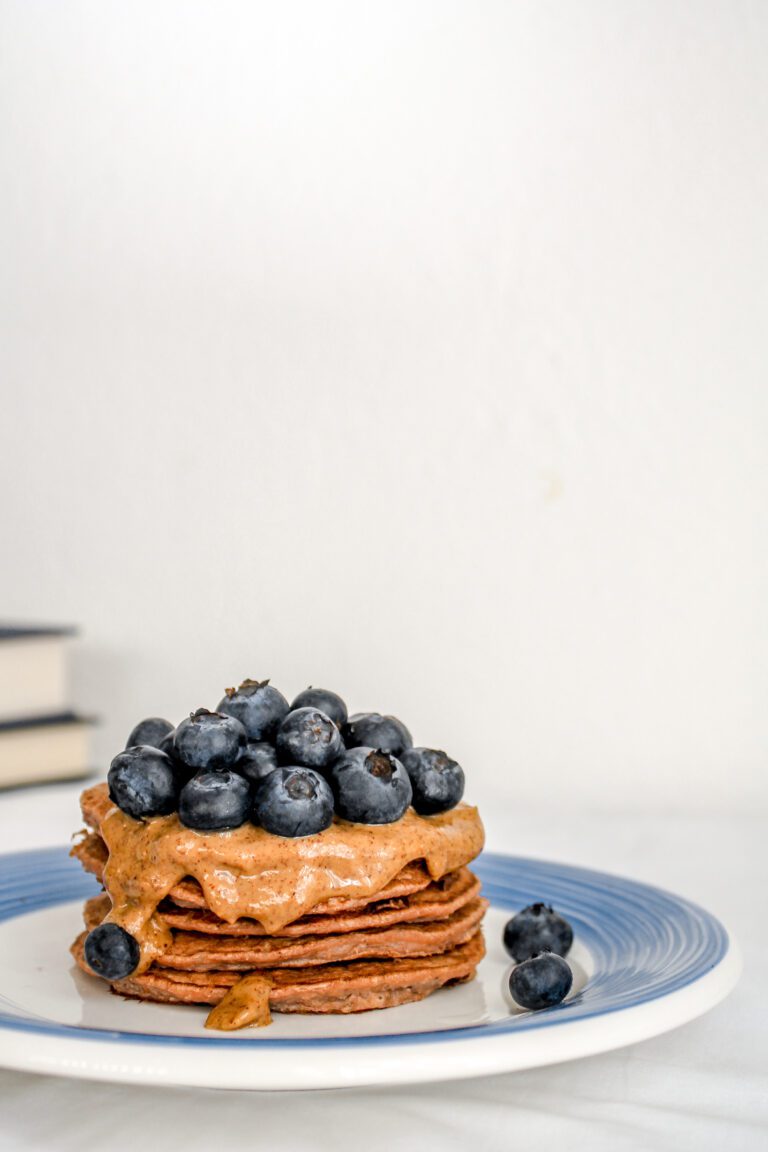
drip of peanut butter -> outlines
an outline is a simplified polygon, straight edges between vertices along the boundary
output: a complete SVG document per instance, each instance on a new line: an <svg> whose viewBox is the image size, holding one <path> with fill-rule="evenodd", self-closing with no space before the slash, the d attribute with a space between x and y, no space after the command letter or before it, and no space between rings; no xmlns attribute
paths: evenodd
<svg viewBox="0 0 768 1152"><path fill-rule="evenodd" d="M258 973L252 973L245 976L226 992L221 1001L210 1010L205 1022L206 1028L228 1031L242 1028L250 1025L265 1026L271 1024L271 1016L269 1005L271 982L267 977Z"/></svg>
<svg viewBox="0 0 768 1152"><path fill-rule="evenodd" d="M156 914L158 904L184 876L192 876L199 882L210 910L228 924L242 917L255 918L272 935L332 896L373 897L409 863L423 859L433 881L471 861L482 850L484 835L477 808L462 804L445 813L422 818L410 808L398 822L381 825L356 824L336 819L328 829L311 836L292 838L278 837L250 824L224 832L202 832L183 827L176 814L139 821L112 807L100 821L100 831L109 851L103 882L113 904L107 920L118 924L137 938L141 955L137 972L143 972L171 943L171 933Z"/></svg>

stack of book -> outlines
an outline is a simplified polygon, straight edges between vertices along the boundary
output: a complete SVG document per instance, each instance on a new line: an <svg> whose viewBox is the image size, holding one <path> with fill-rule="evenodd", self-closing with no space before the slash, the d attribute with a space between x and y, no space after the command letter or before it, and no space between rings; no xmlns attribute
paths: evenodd
<svg viewBox="0 0 768 1152"><path fill-rule="evenodd" d="M74 629L0 626L0 788L51 780L82 777L89 773L88 736L91 722L73 712L68 702L67 649Z"/></svg>

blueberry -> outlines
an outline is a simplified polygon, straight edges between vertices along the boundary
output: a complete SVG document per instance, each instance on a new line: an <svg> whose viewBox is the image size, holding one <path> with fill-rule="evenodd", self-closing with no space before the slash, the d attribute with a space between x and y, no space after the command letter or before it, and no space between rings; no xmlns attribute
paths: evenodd
<svg viewBox="0 0 768 1152"><path fill-rule="evenodd" d="M176 760L175 741L175 729L172 730L162 737L157 747L173 760Z"/></svg>
<svg viewBox="0 0 768 1152"><path fill-rule="evenodd" d="M153 747L140 745L130 748L120 753L113 759L107 776L110 799L125 813L136 819L173 813L176 807L178 782L173 763L165 753Z"/></svg>
<svg viewBox="0 0 768 1152"><path fill-rule="evenodd" d="M277 767L277 755L275 747L267 742L249 742L241 754L234 768L237 773L243 776L252 784L256 784Z"/></svg>
<svg viewBox="0 0 768 1152"><path fill-rule="evenodd" d="M336 812L345 819L354 822L370 824L392 823L402 817L411 802L412 788L409 777L402 764L390 753L365 747L360 747L349 750L335 762L330 771L330 778L336 800Z"/></svg>
<svg viewBox="0 0 768 1152"><path fill-rule="evenodd" d="M276 742L279 761L285 764L299 765L319 770L326 768L343 752L344 746L338 729L331 718L317 708L305 707L288 713L278 730Z"/></svg>
<svg viewBox="0 0 768 1152"><path fill-rule="evenodd" d="M190 768L199 769L224 768L233 764L246 744L246 735L242 724L232 716L200 708L180 723L174 735L174 748L179 759Z"/></svg>
<svg viewBox="0 0 768 1152"><path fill-rule="evenodd" d="M277 728L290 709L288 703L283 695L266 680L260 682L246 678L237 689L228 689L218 706L218 711L234 717L243 724L249 741L262 741L272 738Z"/></svg>
<svg viewBox="0 0 768 1152"><path fill-rule="evenodd" d="M236 828L242 825L249 816L251 804L251 788L247 779L230 769L201 770L185 784L180 793L178 814L182 824L190 828L206 831L215 831Z"/></svg>
<svg viewBox="0 0 768 1152"><path fill-rule="evenodd" d="M346 704L338 694L328 690L314 688L310 686L296 697L290 707L292 711L305 707L315 707L331 718L340 729L347 722L348 714Z"/></svg>
<svg viewBox="0 0 768 1152"><path fill-rule="evenodd" d="M102 923L91 931L86 938L84 946L85 959L92 971L107 980L118 980L126 977L132 973L139 963L140 951L138 943L134 937L119 925L112 923Z"/></svg>
<svg viewBox="0 0 768 1152"><path fill-rule="evenodd" d="M562 1002L570 990L573 982L573 976L570 966L562 957L550 952L541 952L517 965L512 971L509 978L509 989L514 1000L523 1008L534 1010L547 1008Z"/></svg>
<svg viewBox="0 0 768 1152"><path fill-rule="evenodd" d="M413 807L419 814L426 815L439 813L455 807L463 796L465 779L462 767L443 752L425 748L412 748L404 750L400 758L410 778L413 791Z"/></svg>
<svg viewBox="0 0 768 1152"><path fill-rule="evenodd" d="M503 939L504 947L511 957L518 962L525 961L539 952L546 951L562 956L566 956L573 942L573 931L569 923L549 906L542 903L534 903L521 911L505 925Z"/></svg>
<svg viewBox="0 0 768 1152"><path fill-rule="evenodd" d="M378 713L359 713L352 716L344 726L342 733L346 748L364 747L373 748L389 753L398 758L405 749L412 747L413 741L408 729L394 716L383 716Z"/></svg>
<svg viewBox="0 0 768 1152"><path fill-rule="evenodd" d="M175 744L175 728L160 741L159 747L172 761L177 782L179 787L188 780L195 774L196 769L188 766L180 759L176 751Z"/></svg>
<svg viewBox="0 0 768 1152"><path fill-rule="evenodd" d="M186 768L176 752L175 741L176 729L173 729L161 738L157 746L159 750L165 753L174 763L177 768L184 769Z"/></svg>
<svg viewBox="0 0 768 1152"><path fill-rule="evenodd" d="M174 730L174 726L167 720L158 717L154 717L143 720L136 725L131 732L126 743L126 748L142 745L146 745L158 748L162 747L162 740Z"/></svg>
<svg viewBox="0 0 768 1152"><path fill-rule="evenodd" d="M315 834L329 827L333 818L333 794L327 781L318 773L309 768L295 765L280 768L269 775L257 787L254 804L254 820L270 833L291 838Z"/></svg>

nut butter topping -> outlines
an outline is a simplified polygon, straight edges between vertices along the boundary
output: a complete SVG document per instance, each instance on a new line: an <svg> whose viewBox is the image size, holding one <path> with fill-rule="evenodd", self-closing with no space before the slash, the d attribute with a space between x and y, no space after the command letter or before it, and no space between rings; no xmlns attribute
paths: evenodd
<svg viewBox="0 0 768 1152"><path fill-rule="evenodd" d="M239 1029L249 1025L262 1026L270 1025L272 1019L269 1006L269 997L272 985L270 979L258 973L252 973L242 978L226 992L221 1001L210 1010L205 1023L206 1028L229 1031Z"/></svg>
<svg viewBox="0 0 768 1152"><path fill-rule="evenodd" d="M229 831L204 833L182 826L176 814L139 822L112 806L99 821L100 832L110 850L103 881L113 905L107 919L125 928L138 940L142 954L137 973L142 971L171 944L171 932L155 914L158 904L183 877L192 876L200 883L209 909L228 924L244 916L258 920L271 935L324 901L337 896L373 897L412 861L423 860L433 881L467 864L481 851L485 834L476 808L462 804L438 816L420 817L410 808L398 822L381 825L354 824L335 818L332 826L317 834L293 839L276 836L250 824Z"/></svg>

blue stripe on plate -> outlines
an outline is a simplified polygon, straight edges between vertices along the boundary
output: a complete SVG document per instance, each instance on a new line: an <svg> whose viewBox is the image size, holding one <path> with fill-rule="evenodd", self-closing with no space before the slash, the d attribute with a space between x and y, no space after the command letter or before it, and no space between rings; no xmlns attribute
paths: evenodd
<svg viewBox="0 0 768 1152"><path fill-rule="evenodd" d="M308 1048L441 1042L556 1026L630 1008L667 996L701 979L725 957L729 944L727 932L712 915L690 902L648 885L577 867L485 852L473 866L492 905L511 913L538 899L554 905L572 923L576 935L592 956L594 971L585 989L554 1009L451 1030L345 1038L291 1039L238 1039L237 1044ZM94 880L61 847L0 856L0 922L64 902L88 898L97 890ZM22 1017L0 1010L0 1027L54 1036L111 1041L210 1047L231 1043L229 1038L206 1035L195 1037L90 1029Z"/></svg>

